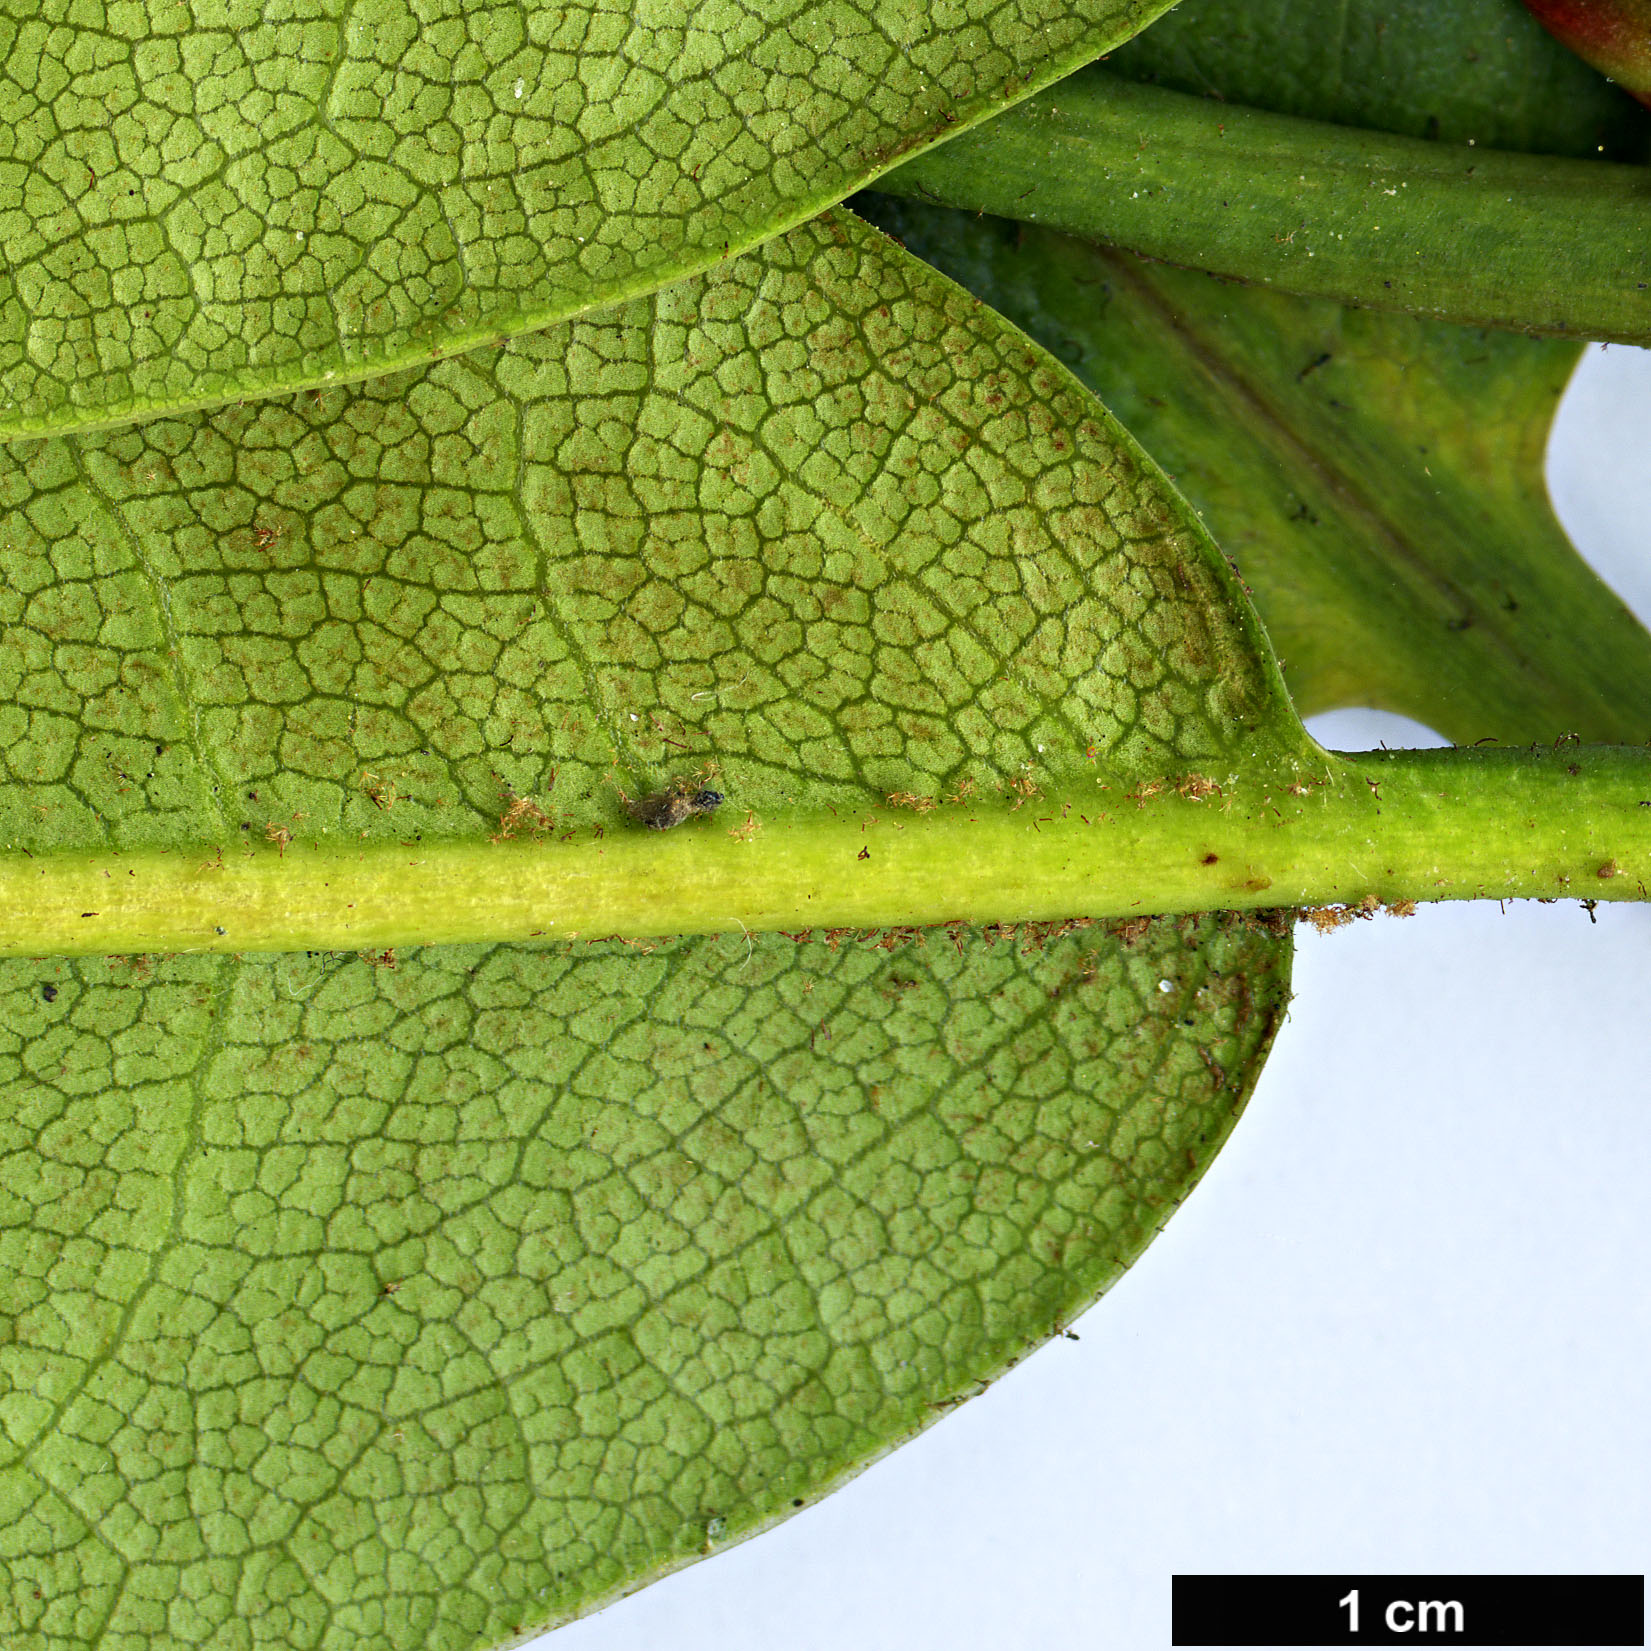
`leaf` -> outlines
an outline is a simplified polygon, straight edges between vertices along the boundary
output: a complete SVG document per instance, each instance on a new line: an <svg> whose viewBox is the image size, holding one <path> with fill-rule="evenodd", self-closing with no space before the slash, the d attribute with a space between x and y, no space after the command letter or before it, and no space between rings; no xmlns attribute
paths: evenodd
<svg viewBox="0 0 1651 1651"><path fill-rule="evenodd" d="M488 947L396 957L15 962L10 1228L17 1315L0 1355L8 1374L10 1570L36 1580L0 1604L55 1650L124 1631L160 1648L236 1633L271 1644L462 1647L519 1633L759 1527L896 1443L1058 1326L1144 1244L1227 1130L1282 1007L1284 939L1239 920L1137 920L1120 932L971 933L843 946L762 935L641 947ZM326 853L346 879L371 854L409 905L425 894L421 834L495 868L653 860L642 903L666 926L702 891L695 871L799 817L840 848L870 807L917 842L971 779L1027 865L1078 827L1017 810L1044 782L1120 787L1119 811L1227 832L1201 764L1265 776L1333 769L1371 816L1380 786L1305 740L1237 585L1179 500L1099 406L1017 331L846 215L830 215L691 286L416 376L11 449L0 538L13 633L4 804L14 869L93 868L101 896L166 855L207 890L253 864L277 898ZM738 823L648 834L620 801L713 759ZM1136 889L1157 838L1131 827L1090 839ZM1573 852L1592 853L1592 781L1619 756L1577 755ZM928 867L934 887L972 871L955 852ZM1427 809L1451 784L1427 772Z"/></svg>
<svg viewBox="0 0 1651 1651"><path fill-rule="evenodd" d="M1089 798L1234 762L1324 765L1294 717L1248 604L1196 522L1104 410L1021 334L854 218L824 218L709 277L613 312L406 376L96 435L12 446L0 471L9 681L0 828L20 875L38 880L47 850L118 850L120 887L141 900L152 876L194 878L143 905L137 928L111 929L120 895L102 878L55 935L13 924L10 942L33 950L403 944L418 938L525 938L548 923L329 938L288 923L306 867L355 865L376 845L392 909L434 888L408 848L468 844L456 875L516 890L535 837L544 863L632 869L609 892L645 910L642 928L606 907L557 931L661 933L701 926L696 897L736 924L703 867L742 882L791 820L835 868L863 844L868 806L891 834L1009 815L1034 792L1079 787ZM882 852L847 869L882 902L831 918L804 904L751 926L998 919L955 894L955 851L931 849L905 874ZM640 830L624 804L715 763L730 830L701 821L668 836ZM213 915L255 845L262 854L265 928ZM927 876L936 910L914 910L912 876ZM804 869L780 862L778 888L795 894ZM1017 845L1039 829L1030 811L1011 821ZM447 921L469 922L462 889ZM20 897L39 915L40 883Z"/></svg>
<svg viewBox="0 0 1651 1651"><path fill-rule="evenodd" d="M367 6L307 5L289 17L235 4L194 8L136 0L110 11L15 12L0 24L1 107L13 136L0 176L0 438L89 427L388 372L654 289L804 220L905 155L989 115L1123 39L1162 9L1164 0L1016 0L937 29L928 7L903 0L803 0L778 21L716 0L691 11L624 4L437 6L378 0Z"/></svg>
<svg viewBox="0 0 1651 1651"><path fill-rule="evenodd" d="M780 1515L988 1378L1127 1262L1227 1129L1283 1002L1278 937L1210 920L1041 933L1042 953L1005 955L1006 935L883 936L879 948L756 937L639 948L474 948L393 960L200 958L13 965L16 1087L5 1190L19 1311L0 1361L18 1374L0 1409L20 1456L5 1479L15 1627L45 1641L467 1646L573 1610ZM1137 802L1190 762L1317 762L1290 716L1261 635L1212 548L1145 460L1055 367L1000 323L838 218L687 292L400 385L18 448L0 540L19 651L6 739L14 841L41 844L39 869L191 859L203 828L227 853L197 869L203 888L253 862L278 892L328 837L337 865L375 853L411 898L427 879L404 858L425 833L514 868L562 846L486 838L578 834L596 855L656 848L657 922L683 907L668 872L730 849L705 819L656 842L618 797L723 758L730 795L792 813L886 806L884 773L1017 785L1136 778ZM666 714L704 692L719 719L697 747ZM826 413L781 443L771 425L790 405Z"/></svg>
<svg viewBox="0 0 1651 1651"><path fill-rule="evenodd" d="M1447 7L1425 0L1184 0L1153 27L1108 56L1109 73L1218 101L1413 137L1537 154L1638 162L1651 157L1651 121L1608 82L1561 48L1535 24L1520 0L1455 0Z"/></svg>
<svg viewBox="0 0 1651 1651"><path fill-rule="evenodd" d="M1651 638L1576 554L1552 515L1541 476L1549 425L1578 347L1242 289L1041 231L867 195L875 221L1043 342L1085 380L1161 461L1237 561L1279 651L1296 708L1304 715L1345 705L1369 705L1410 715L1464 746L1488 736L1517 741L1572 732L1591 742L1640 743L1651 733Z"/></svg>
<svg viewBox="0 0 1651 1651"><path fill-rule="evenodd" d="M1081 1309L1133 1258L1192 1185L1240 1110L1287 999L1288 936L1208 918L1138 925L1128 942L1095 930L802 945L774 936L625 947L430 949L389 969L338 956L0 963L4 1412L9 1462L0 1487L4 1638L50 1651L124 1642L441 1651L495 1642L556 1622L774 1522L943 1414Z"/></svg>
<svg viewBox="0 0 1651 1651"><path fill-rule="evenodd" d="M1210 918L1020 929L426 949L411 954L19 960L2 965L4 1416L13 1454L0 1494L4 1632L56 1651L129 1634L160 1651L204 1639L298 1647L469 1648L564 1618L788 1514L963 1400L1105 1288L1190 1188L1241 1108L1286 1000L1289 935L1276 926ZM583 848L635 855L656 925L676 918L697 861L741 847L716 821L648 833L620 801L714 759L736 816L873 804L919 826L929 793L1080 768L1086 784L1248 748L1308 751L1228 571L1147 462L1085 394L1016 331L847 215L833 215L689 287L412 376L9 449L4 474L6 835L37 873L91 851L172 856L207 881L264 866L279 901L324 840L349 858L383 849L413 901L423 834L512 867Z"/></svg>
<svg viewBox="0 0 1651 1651"><path fill-rule="evenodd" d="M1278 290L1470 324L1632 343L1651 343L1651 282L1644 281L1642 250L1651 232L1651 192L1645 168L1447 146L1208 102L1092 71L938 152L909 162L878 182L888 192L1020 219Z"/></svg>
<svg viewBox="0 0 1651 1651"><path fill-rule="evenodd" d="M1530 11L1563 43L1620 84L1643 104L1651 108L1651 68L1646 43L1651 34L1651 11L1642 0L1585 0L1580 4L1558 0L1527 0Z"/></svg>
<svg viewBox="0 0 1651 1651"><path fill-rule="evenodd" d="M1285 162L1278 189L1262 201L1248 199L1253 184L1231 143L1248 117L1233 105L1413 138L1539 155L1640 162L1651 156L1651 119L1544 34L1516 0L1465 0L1446 9L1414 0L1395 5L1318 0L1186 0L1158 24L1107 57L1107 68L1075 77L1022 111L1021 130L998 128L992 143L1032 141L1034 158L1050 152L1036 135L1036 118L1079 100L1100 120L1085 125L1084 142L1108 147L1109 125L1129 111L1112 164L1125 170L1139 165L1145 133L1190 145L1188 177L1211 169L1226 204L1200 238L1162 210L1168 200L1187 206L1175 166L1151 165L1149 187L1092 200L1093 171L1058 203L1022 161L976 149L982 164L965 176L956 163L943 181L924 176L916 193L931 200L968 192L968 206L983 206L993 163L1003 168L993 198L1004 215L1051 222L1050 208L1074 231L1280 286L1430 314L1457 313L1483 273L1451 248L1456 213L1475 198L1440 179L1437 151L1343 144L1337 136L1290 124L1252 128L1274 144L1262 159ZM1451 274L1425 302L1392 269L1395 241L1402 229L1420 239L1430 263L1443 259ZM1336 210L1351 213L1346 222L1323 219L1323 194L1296 190L1333 150L1353 165ZM1359 160L1381 154L1393 177L1365 176L1388 227L1385 239L1363 242L1356 186ZM1581 299L1574 280L1590 256L1585 229L1563 213L1555 262L1571 279L1566 301ZM1237 244L1230 219L1241 195L1253 210L1281 215L1277 241ZM1117 77L1217 101L1224 108L1198 112L1185 102L1132 99ZM1523 310L1457 317L1525 326L1544 303L1521 286ZM888 180L895 191L910 194L920 180L915 169ZM1415 211L1408 190L1447 185ZM1592 171L1578 175L1585 194L1613 175ZM1555 226L1526 218L1523 232L1552 238ZM1347 257L1348 224L1368 263ZM1541 168L1526 172L1523 184L1546 188ZM1334 257L1335 272L1325 276L1316 260ZM1634 175L1615 174L1637 199ZM1426 175L1399 176L1408 161ZM1638 310L1626 318L1631 329L1644 322Z"/></svg>
<svg viewBox="0 0 1651 1651"><path fill-rule="evenodd" d="M1651 678L1645 633L1581 563L1554 521L1540 478L1547 431L1576 348L1242 289L1090 249L1043 230L1009 231L914 203L904 205L862 196L871 216L1051 347L1167 465L1245 571L1304 714L1345 704L1373 704L1418 718L1460 742L1577 732L1595 740L1643 740ZM1651 122L1540 30L1516 0L1466 0L1458 6L1253 0L1190 0L1108 60L1109 71L1172 89L1312 120L1547 154L1643 156Z"/></svg>

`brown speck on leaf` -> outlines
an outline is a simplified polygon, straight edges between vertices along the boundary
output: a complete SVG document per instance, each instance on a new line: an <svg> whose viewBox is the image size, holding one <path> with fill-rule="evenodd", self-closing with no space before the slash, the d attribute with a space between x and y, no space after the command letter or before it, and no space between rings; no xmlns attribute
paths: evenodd
<svg viewBox="0 0 1651 1651"><path fill-rule="evenodd" d="M860 850L857 856L857 860L868 861L871 857L869 846L863 846Z"/></svg>
<svg viewBox="0 0 1651 1651"><path fill-rule="evenodd" d="M862 938L880 950L891 952L905 945L914 944L921 948L927 946L921 929L911 926L903 926L890 929L879 935L877 930L867 931ZM907 985L916 985L914 981Z"/></svg>
<svg viewBox="0 0 1651 1651"><path fill-rule="evenodd" d="M490 841L497 843L513 839L540 840L554 831L555 825L554 813L544 809L531 798L515 797L499 819L499 830L490 836Z"/></svg>
<svg viewBox="0 0 1651 1651"><path fill-rule="evenodd" d="M934 810L938 806L934 797L914 795L908 792L894 792L887 795L886 800L891 807L900 808L909 808L920 815Z"/></svg>
<svg viewBox="0 0 1651 1651"><path fill-rule="evenodd" d="M761 827L753 812L748 809L745 822L729 829L728 836L736 841L748 843L752 840Z"/></svg>
<svg viewBox="0 0 1651 1651"><path fill-rule="evenodd" d="M1281 939L1287 937L1292 931L1294 913L1292 909L1271 908L1233 914L1239 923L1255 932L1262 932Z"/></svg>
<svg viewBox="0 0 1651 1651"><path fill-rule="evenodd" d="M1174 781L1174 789L1178 795L1188 800L1201 801L1211 795L1218 795L1222 792L1219 784L1197 773L1189 773Z"/></svg>
<svg viewBox="0 0 1651 1651"><path fill-rule="evenodd" d="M1049 943L1075 931L1091 927L1094 920L1087 918L984 925L979 932L989 946L994 946L999 940L1020 941L1022 953L1042 952ZM1151 920L1140 920L1149 927Z"/></svg>
<svg viewBox="0 0 1651 1651"><path fill-rule="evenodd" d="M1614 859L1609 859L1597 868L1596 876L1601 879L1613 878L1622 874L1621 869Z"/></svg>
<svg viewBox="0 0 1651 1651"><path fill-rule="evenodd" d="M1008 781L1008 789L1016 794L1016 800L1012 806L1011 812L1017 810L1026 802L1041 796L1041 791L1029 774L1023 774Z"/></svg>
<svg viewBox="0 0 1651 1651"><path fill-rule="evenodd" d="M1406 899L1387 903L1386 910L1388 914L1395 917L1410 917L1416 915L1417 905L1415 901Z"/></svg>
<svg viewBox="0 0 1651 1651"><path fill-rule="evenodd" d="M286 847L290 844L292 835L288 829L272 822L265 825L265 838L276 845L278 850L278 856L284 857Z"/></svg>
<svg viewBox="0 0 1651 1651"><path fill-rule="evenodd" d="M393 808L398 799L396 783L392 780L386 781L376 774L364 771L362 777L362 786L369 799L379 810L387 812Z"/></svg>
<svg viewBox="0 0 1651 1651"><path fill-rule="evenodd" d="M1356 903L1347 905L1302 908L1299 914L1302 918L1312 923L1319 932L1327 932L1343 926L1354 920L1370 920L1382 907L1382 902L1375 894L1367 894Z"/></svg>

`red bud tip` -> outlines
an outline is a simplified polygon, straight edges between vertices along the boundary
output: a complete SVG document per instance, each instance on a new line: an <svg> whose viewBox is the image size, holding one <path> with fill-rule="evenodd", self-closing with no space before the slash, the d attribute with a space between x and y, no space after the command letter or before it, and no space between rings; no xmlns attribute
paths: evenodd
<svg viewBox="0 0 1651 1651"><path fill-rule="evenodd" d="M1651 0L1525 0L1528 9L1553 36L1651 108Z"/></svg>

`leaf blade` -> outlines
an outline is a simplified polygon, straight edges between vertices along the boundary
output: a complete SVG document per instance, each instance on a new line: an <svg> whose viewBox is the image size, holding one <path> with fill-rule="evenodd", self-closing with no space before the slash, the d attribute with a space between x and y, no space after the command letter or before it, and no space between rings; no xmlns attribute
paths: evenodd
<svg viewBox="0 0 1651 1651"><path fill-rule="evenodd" d="M0 37L19 148L0 176L9 205L0 231L0 439L107 424L389 372L658 288L811 216L913 148L944 138L1125 38L1163 7L1162 0L1087 0L1078 8L1035 0L951 31L935 31L920 5L814 0L767 26L733 8L702 7L686 17L605 3L577 10L518 3L441 17L401 0L380 0L365 14L318 5L304 22L251 15L179 22L176 8L148 0L112 32L19 18ZM91 107L114 111L97 134L83 117Z"/></svg>
<svg viewBox="0 0 1651 1651"><path fill-rule="evenodd" d="M836 949L771 939L543 952L501 947L430 953L392 973L351 959L171 960L147 977L112 962L54 966L47 1004L36 965L0 964L13 1040L5 1053L8 1293L22 1308L0 1357L13 1392L50 1392L2 1489L21 1588L0 1606L56 1650L83 1643L72 1610L164 1649L238 1607L254 1643L460 1650L566 1617L774 1520L930 1421L1066 1320L1126 1265L1191 1185L1240 1110L1287 998L1288 937L1207 921L1143 926L1130 945L1092 930L1018 946L1013 935ZM69 1241L57 1284L82 1280L90 1313L54 1317L40 1290L55 1262L29 1230ZM138 1087L95 1124L77 1097L113 1074ZM106 1162L128 1159L146 1194L120 1199ZM134 1519L163 1538L158 1551L129 1539Z"/></svg>
<svg viewBox="0 0 1651 1651"><path fill-rule="evenodd" d="M400 379L93 436L14 446L3 455L15 690L28 683L0 798L5 840L16 850L337 839L486 841L518 800L535 800L529 829L636 831L624 804L693 764L720 763L734 807L771 817L1026 780L1146 780L1241 745L1311 757L1253 616L1219 554L1128 436L1036 345L856 219L835 213L720 272L616 312Z"/></svg>
<svg viewBox="0 0 1651 1651"><path fill-rule="evenodd" d="M1433 140L1535 154L1640 163L1651 153L1651 120L1610 83L1581 63L1537 27L1521 0L1463 0L1444 10L1423 0L1341 6L1322 0L1185 0L1149 30L1108 56L1108 71L1143 83L1303 118Z"/></svg>
<svg viewBox="0 0 1651 1651"><path fill-rule="evenodd" d="M1054 349L1159 457L1238 563L1282 658L1293 699L1303 716L1346 705L1371 705L1413 717L1466 746L1489 736L1515 742L1572 732L1591 742L1638 744L1651 724L1651 637L1581 561L1554 519L1542 481L1542 453L1577 348L1229 286L1038 230L993 225L924 205L865 199L880 223Z"/></svg>

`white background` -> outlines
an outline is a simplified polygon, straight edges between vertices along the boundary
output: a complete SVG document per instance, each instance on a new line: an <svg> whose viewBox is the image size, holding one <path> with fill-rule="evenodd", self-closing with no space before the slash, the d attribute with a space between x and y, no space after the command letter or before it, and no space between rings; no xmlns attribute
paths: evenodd
<svg viewBox="0 0 1651 1651"><path fill-rule="evenodd" d="M1299 939L1295 1003L1243 1123L1194 1196L1130 1274L1063 1339L815 1509L538 1643L548 1651L976 1651L1169 1646L1170 1575L1179 1572L1645 1572L1651 1543L1650 1073L1646 1059L1651 908L1547 905L1436 907ZM1651 612L1651 352L1590 350L1556 424L1548 472L1557 510L1584 552L1645 621ZM1310 725L1325 744L1346 748L1438 742L1400 719L1341 713Z"/></svg>

